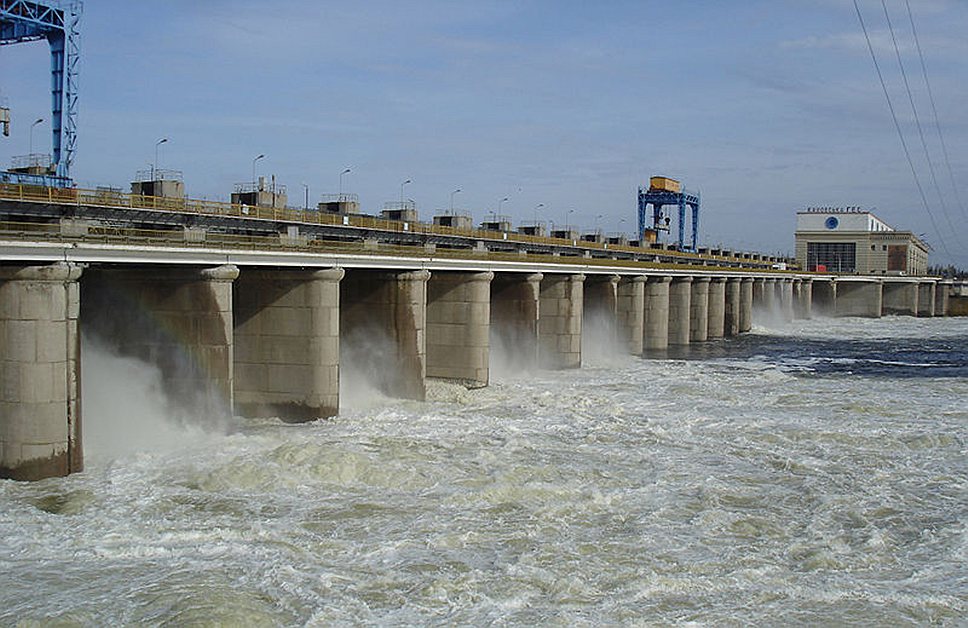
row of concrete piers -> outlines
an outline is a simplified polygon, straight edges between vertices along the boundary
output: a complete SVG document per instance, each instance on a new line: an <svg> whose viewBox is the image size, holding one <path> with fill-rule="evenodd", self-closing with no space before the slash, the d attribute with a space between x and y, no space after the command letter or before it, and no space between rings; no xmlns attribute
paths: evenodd
<svg viewBox="0 0 968 628"><path fill-rule="evenodd" d="M844 279L679 272L537 272L485 269L435 270L351 268L188 267L104 265L85 268L63 263L44 266L0 266L0 478L33 479L67 474L82 469L81 354L86 343L96 343L119 355L137 358L158 367L171 402L201 416L234 414L297 422L335 415L339 409L341 365L351 364L388 396L424 400L427 378L442 378L473 387L487 385L495 347L518 368L576 369L582 365L582 335L589 320L600 322L617 350L636 355L659 355L668 348L733 336L751 330L754 309L789 319L810 317L818 312L837 316L944 315L948 292L935 280L855 278Z"/></svg>

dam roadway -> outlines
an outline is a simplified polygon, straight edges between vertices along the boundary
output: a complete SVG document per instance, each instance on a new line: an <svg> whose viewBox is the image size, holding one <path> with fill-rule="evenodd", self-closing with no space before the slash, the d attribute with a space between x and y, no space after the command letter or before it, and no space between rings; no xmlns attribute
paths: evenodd
<svg viewBox="0 0 968 628"><path fill-rule="evenodd" d="M311 223L304 212L266 217L230 216L173 208L155 211L76 201L47 199L0 199L0 478L33 479L70 474L83 468L80 356L86 342L96 342L121 355L138 358L159 368L169 398L200 413L282 418L296 423L335 415L339 409L340 365L352 350L390 396L423 400L428 378L441 378L477 388L488 384L491 347L499 343L522 368L580 368L582 336L595 323L627 354L660 356L671 347L714 341L750 331L754 309L768 310L788 320L815 316L947 315L950 283L927 277L836 276L771 269L771 259L721 252L687 255L679 251L637 249L477 232L471 234L361 222L361 217L326 217L332 224Z"/></svg>

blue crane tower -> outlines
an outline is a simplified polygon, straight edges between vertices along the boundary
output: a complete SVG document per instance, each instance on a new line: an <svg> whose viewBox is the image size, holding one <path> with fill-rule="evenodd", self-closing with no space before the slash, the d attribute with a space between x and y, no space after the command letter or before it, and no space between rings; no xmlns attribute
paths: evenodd
<svg viewBox="0 0 968 628"><path fill-rule="evenodd" d="M17 0L0 0L0 46L46 39L49 45L51 54L51 95L52 167L57 177L68 181L76 147L76 127L78 88L77 77L79 54L79 39L78 24L82 6L80 2L61 2ZM45 177L40 177L40 182L44 182Z"/></svg>
<svg viewBox="0 0 968 628"><path fill-rule="evenodd" d="M657 234L661 231L669 231L670 218L663 214L662 208L667 205L677 206L678 210L678 239L675 244L682 250L696 252L698 244L698 232L700 203L700 195L684 189L678 181L664 177L651 177L649 187L640 186L638 190L638 234L641 243L647 242L646 231L651 230ZM687 207L692 210L691 231L691 240L688 247L685 242L685 232ZM648 205L652 205L651 224L648 223L649 216Z"/></svg>

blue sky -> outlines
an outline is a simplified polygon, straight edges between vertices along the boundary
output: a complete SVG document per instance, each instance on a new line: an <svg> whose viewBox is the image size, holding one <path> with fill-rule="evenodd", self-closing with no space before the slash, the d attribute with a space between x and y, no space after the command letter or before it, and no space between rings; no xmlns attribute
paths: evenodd
<svg viewBox="0 0 968 628"><path fill-rule="evenodd" d="M503 210L517 221L537 217L559 223L567 219L583 228L635 231L635 188L654 174L672 175L702 193L701 244L792 253L796 209L820 205L869 207L896 227L923 233L936 250L931 260L968 266L968 214L957 201L942 155L903 0L887 0L947 211L933 186L879 0L860 3L937 228L923 209L850 0L801 0L644 2L501 1L371 2L87 0L83 16L78 153L72 174L81 186L126 186L137 170L150 167L157 139L169 137L159 154L160 167L183 170L189 196L227 200L234 183L250 180L253 157L265 153L257 169L289 187L290 204L302 206L306 183L313 197L337 191L340 171L348 167L343 190L358 193L365 211L377 212L385 201L399 200L401 181L426 220L449 205L451 192L460 187L454 204L480 220L507 195ZM958 0L910 0L961 201L968 201L968 3ZM0 165L27 151L29 121L49 115L47 44L38 43L0 48L0 92L13 111L12 137L0 139ZM34 134L35 151L50 141L47 123Z"/></svg>

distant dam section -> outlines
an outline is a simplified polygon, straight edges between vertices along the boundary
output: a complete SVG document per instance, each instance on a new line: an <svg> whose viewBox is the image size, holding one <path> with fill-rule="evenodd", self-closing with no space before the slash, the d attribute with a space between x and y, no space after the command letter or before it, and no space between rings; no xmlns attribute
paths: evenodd
<svg viewBox="0 0 968 628"><path fill-rule="evenodd" d="M424 400L429 377L476 387L488 385L493 346L522 368L569 369L582 366L582 336L592 328L618 352L659 357L671 348L716 341L750 331L754 309L788 320L817 316L946 316L964 300L963 287L936 278L836 276L792 272L700 267L650 267L578 258L505 261L406 256L156 247L0 241L4 259L0 272L0 477L30 480L65 475L83 469L81 380L80 358L86 342L97 342L119 355L137 358L159 369L169 398L212 416L274 417L299 423L339 413L341 365L349 361L372 376L381 392L404 399Z"/></svg>

